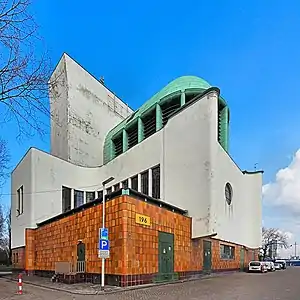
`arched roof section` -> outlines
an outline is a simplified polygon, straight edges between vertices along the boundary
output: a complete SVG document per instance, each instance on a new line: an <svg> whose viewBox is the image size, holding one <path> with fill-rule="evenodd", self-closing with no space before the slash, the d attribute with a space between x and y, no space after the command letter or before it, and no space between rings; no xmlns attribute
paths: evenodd
<svg viewBox="0 0 300 300"><path fill-rule="evenodd" d="M208 82L201 78L196 76L182 76L172 81L161 90L153 96L146 102L136 111L108 132L104 144L104 163L107 163L110 159L108 154L110 151L112 138L117 134L122 132L122 130L137 122L138 118L142 116L145 112L149 110L162 100L164 100L171 96L181 92L196 91L204 91L212 87ZM225 102L220 96L221 100Z"/></svg>

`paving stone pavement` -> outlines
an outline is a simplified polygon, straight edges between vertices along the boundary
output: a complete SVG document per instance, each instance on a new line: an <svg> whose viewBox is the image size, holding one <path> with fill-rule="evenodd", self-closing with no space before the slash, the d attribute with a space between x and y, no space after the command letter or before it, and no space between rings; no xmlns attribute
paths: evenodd
<svg viewBox="0 0 300 300"><path fill-rule="evenodd" d="M86 296L80 295L72 295L66 292L54 291L30 285L24 285L24 295L16 295L16 283L0 277L0 299L3 300L9 299L36 300L131 300L135 299L140 300L175 300L179 299L190 300L268 300L300 300L300 287L299 283L300 273L300 267L292 267L287 270L264 274L255 274L239 273L196 281L159 286L143 289L133 290L114 294L102 295L90 295Z"/></svg>

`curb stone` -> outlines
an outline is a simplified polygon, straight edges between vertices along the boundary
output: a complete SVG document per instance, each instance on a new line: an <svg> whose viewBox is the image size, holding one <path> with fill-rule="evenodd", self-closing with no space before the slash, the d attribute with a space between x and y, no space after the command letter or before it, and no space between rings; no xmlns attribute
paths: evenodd
<svg viewBox="0 0 300 300"><path fill-rule="evenodd" d="M97 290L89 292L85 291L75 290L72 291L67 289L62 288L53 286L49 286L24 280L23 279L23 283L34 286L50 290L54 290L71 294L76 295L105 295L109 294L122 293L128 291L144 289L148 289L152 287L171 285L189 282L204 280L210 279L227 275L227 276L233 274L240 272L234 272L214 273L208 275L204 275L200 277L180 280L173 280L175 281L156 283L139 285L122 288L122 287L109 288L103 291L97 291ZM9 281L18 281L12 278L2 277Z"/></svg>

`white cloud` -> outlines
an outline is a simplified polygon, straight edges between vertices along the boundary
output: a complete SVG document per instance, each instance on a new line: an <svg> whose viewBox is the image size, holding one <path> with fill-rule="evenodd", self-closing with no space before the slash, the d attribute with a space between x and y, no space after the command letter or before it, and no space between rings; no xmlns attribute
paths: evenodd
<svg viewBox="0 0 300 300"><path fill-rule="evenodd" d="M278 171L274 182L271 182L263 186L263 199L265 205L274 207L281 208L285 211L293 215L300 215L300 148L294 156L289 166L285 168Z"/></svg>
<svg viewBox="0 0 300 300"><path fill-rule="evenodd" d="M274 180L264 185L262 191L263 195L264 213L264 226L271 227L280 228L283 233L287 235L289 246L294 244L296 241L300 242L300 170L300 148L292 158L290 164L285 168L281 169L277 172ZM289 257L295 253L295 249L293 245L287 249L278 249L278 254L282 257ZM297 246L297 255L300 255L300 246Z"/></svg>

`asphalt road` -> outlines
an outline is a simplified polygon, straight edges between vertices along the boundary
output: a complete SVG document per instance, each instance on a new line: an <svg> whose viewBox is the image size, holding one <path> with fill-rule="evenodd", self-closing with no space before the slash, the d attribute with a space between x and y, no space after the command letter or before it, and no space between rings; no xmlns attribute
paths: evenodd
<svg viewBox="0 0 300 300"><path fill-rule="evenodd" d="M299 282L300 274L300 267L293 267L285 270L264 274L255 274L239 273L190 282L160 286L145 289L133 290L115 294L91 296L73 295L63 292L59 292L28 285L24 285L24 295L16 295L16 283L4 279L0 279L0 299L45 300L127 300L135 299L144 300L158 300L162 299L167 300L174 300L178 299L191 300L233 300L237 299L246 300L300 300L300 286Z"/></svg>

